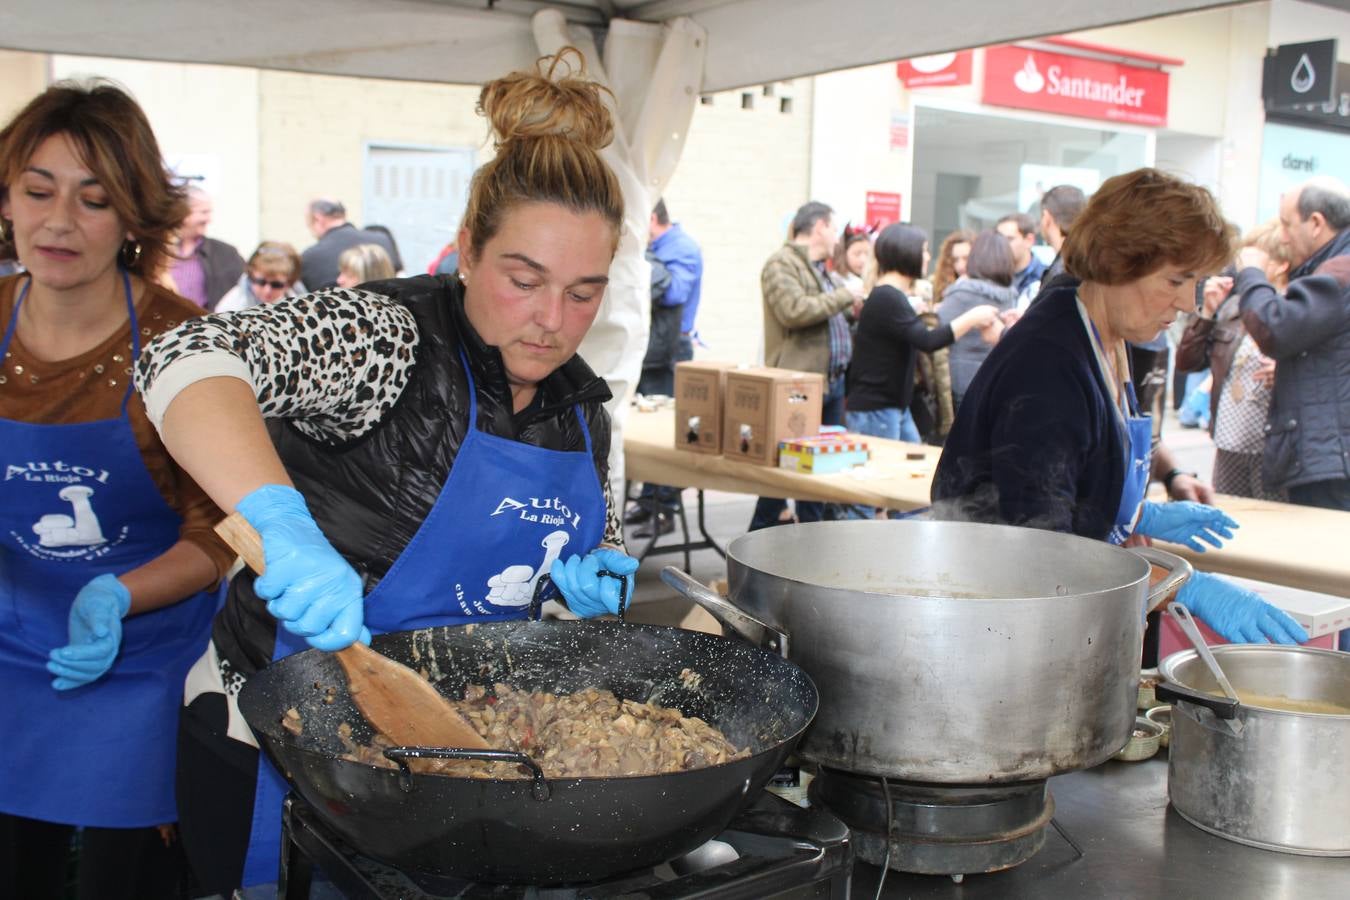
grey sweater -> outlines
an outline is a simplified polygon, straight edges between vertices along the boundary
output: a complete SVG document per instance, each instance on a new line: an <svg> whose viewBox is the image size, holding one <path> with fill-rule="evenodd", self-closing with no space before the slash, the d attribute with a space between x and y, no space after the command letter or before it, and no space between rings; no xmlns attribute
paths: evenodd
<svg viewBox="0 0 1350 900"><path fill-rule="evenodd" d="M962 278L947 288L937 309L940 323L947 326L957 317L975 307L984 304L995 305L1001 312L1015 308L1017 296L1013 288L1000 286L982 279ZM993 348L982 341L979 330L971 330L953 344L950 351L950 364L953 394L958 397L964 395L975 374Z"/></svg>

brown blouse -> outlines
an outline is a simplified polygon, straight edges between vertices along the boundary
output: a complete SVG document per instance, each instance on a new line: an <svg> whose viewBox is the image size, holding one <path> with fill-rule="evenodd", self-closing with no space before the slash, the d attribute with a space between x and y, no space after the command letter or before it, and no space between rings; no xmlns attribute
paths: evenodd
<svg viewBox="0 0 1350 900"><path fill-rule="evenodd" d="M18 334L13 337L0 367L0 418L36 424L73 424L119 417L122 399L131 380L133 362L129 321L119 332L95 348L79 356L56 362L39 361L28 352ZM199 487L171 458L148 419L140 396L133 391L127 406L130 424L147 469L167 504L183 518L179 537L198 545L215 563L218 578L224 576L235 556L211 529L224 515ZM205 314L196 304L148 282L137 308L142 347L156 336L180 324L183 319ZM26 277L21 275L0 279L0 335L9 324L16 296Z"/></svg>

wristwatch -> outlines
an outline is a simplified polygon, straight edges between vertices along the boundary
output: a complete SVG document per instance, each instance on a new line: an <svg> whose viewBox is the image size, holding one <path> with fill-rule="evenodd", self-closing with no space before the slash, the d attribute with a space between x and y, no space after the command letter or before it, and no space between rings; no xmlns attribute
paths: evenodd
<svg viewBox="0 0 1350 900"><path fill-rule="evenodd" d="M1180 475L1187 475L1193 478L1198 478L1198 473L1182 470L1178 468L1172 468L1161 479L1165 489L1170 496L1173 480Z"/></svg>

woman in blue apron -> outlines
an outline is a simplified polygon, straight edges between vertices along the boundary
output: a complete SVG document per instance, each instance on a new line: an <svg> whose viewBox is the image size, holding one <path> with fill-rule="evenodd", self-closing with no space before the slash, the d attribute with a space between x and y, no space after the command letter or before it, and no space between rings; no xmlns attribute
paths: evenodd
<svg viewBox="0 0 1350 900"><path fill-rule="evenodd" d="M244 680L269 662L308 646L334 650L371 634L439 625L525 618L538 581L548 574L572 612L585 617L619 610L621 584L598 571L632 574L608 485L608 388L575 353L601 303L624 218L619 184L597 152L611 139L611 121L595 85L550 70L515 74L486 85L479 100L498 137L497 156L476 173L458 242L462 252L456 275L396 279L331 290L189 323L147 348L138 370L138 384L170 450L223 507L240 511L261 534L267 574L236 577L214 626L211 646L188 677L180 739L178 798L184 843L203 893L277 880L282 781L263 759L234 702Z"/></svg>
<svg viewBox="0 0 1350 900"><path fill-rule="evenodd" d="M169 458L132 389L131 368L144 342L201 310L146 280L164 260L165 240L187 209L183 197L166 178L149 124L131 99L113 87L60 84L39 95L0 132L0 228L10 235L28 272L0 282L0 572L0 897L63 898L73 829L82 826L79 897L177 898L185 872L173 841L176 731L183 677L206 645L216 598L207 592L230 564L231 555L210 530L221 512Z"/></svg>
<svg viewBox="0 0 1350 900"><path fill-rule="evenodd" d="M1168 327L1179 313L1193 311L1196 281L1224 266L1232 258L1234 235L1208 191L1152 169L1142 169L1106 180L1075 223L1062 252L1069 280L1056 282L1003 337L972 382L940 459L932 490L935 517L1041 527L1119 543L1145 536L1183 544L1195 551L1220 546L1238 524L1216 508L1192 502L1155 503L1145 500L1150 468L1151 420L1137 408L1125 343L1147 343ZM1229 642L1304 642L1308 636L1294 620L1253 593L1212 575L1199 572L1182 587L1179 599Z"/></svg>

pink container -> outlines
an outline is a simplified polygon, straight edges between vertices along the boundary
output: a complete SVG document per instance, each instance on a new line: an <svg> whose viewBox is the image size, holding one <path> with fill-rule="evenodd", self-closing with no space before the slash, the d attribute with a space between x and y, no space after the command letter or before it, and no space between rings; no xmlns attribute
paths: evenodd
<svg viewBox="0 0 1350 900"><path fill-rule="evenodd" d="M1350 599L1322 594L1245 579L1222 576L1255 592L1268 602L1290 614L1312 637L1302 646L1337 650L1337 635L1340 630L1350 628ZM1159 638L1159 661L1171 654L1192 647L1180 627L1170 615L1161 616L1162 626ZM1195 617L1201 633L1208 644L1217 645L1229 643Z"/></svg>

